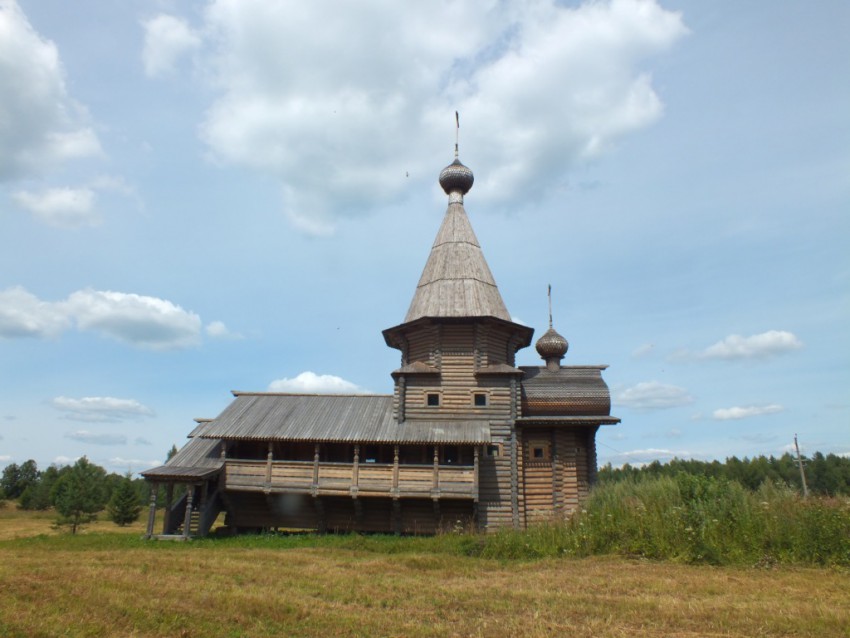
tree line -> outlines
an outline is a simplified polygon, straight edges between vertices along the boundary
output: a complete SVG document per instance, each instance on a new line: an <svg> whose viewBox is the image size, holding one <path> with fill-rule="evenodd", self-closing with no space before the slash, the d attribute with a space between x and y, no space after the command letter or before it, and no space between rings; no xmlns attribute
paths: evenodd
<svg viewBox="0 0 850 638"><path fill-rule="evenodd" d="M10 499L16 499L21 510L43 510L54 509L57 515L56 526L67 526L73 534L82 526L95 520L98 514L105 509L110 520L121 526L137 521L149 492L143 479L132 479L130 474L122 475L111 473L82 457L72 465L62 466L52 465L42 471L38 469L36 462L31 459L19 465L15 463L7 465L0 476L0 502Z"/></svg>
<svg viewBox="0 0 850 638"><path fill-rule="evenodd" d="M740 459L734 456L727 458L724 462L675 459L663 464L657 461L641 466L625 465L616 469L609 463L599 469L598 476L600 484L613 483L631 479L669 477L683 474L735 481L750 490L756 490L766 483L783 485L802 493L802 478L796 458L787 453L779 457L761 456ZM850 458L837 455L817 452L810 456L802 458L807 488L811 494L823 496L850 496Z"/></svg>

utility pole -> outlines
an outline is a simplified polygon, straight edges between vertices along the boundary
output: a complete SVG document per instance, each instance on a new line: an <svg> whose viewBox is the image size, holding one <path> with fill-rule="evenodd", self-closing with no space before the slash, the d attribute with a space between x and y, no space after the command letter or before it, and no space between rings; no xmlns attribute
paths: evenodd
<svg viewBox="0 0 850 638"><path fill-rule="evenodd" d="M797 434L795 432L794 440L796 452L797 460L801 477L802 482L803 494L804 498L808 498L808 491L804 469L800 454L797 438Z"/></svg>

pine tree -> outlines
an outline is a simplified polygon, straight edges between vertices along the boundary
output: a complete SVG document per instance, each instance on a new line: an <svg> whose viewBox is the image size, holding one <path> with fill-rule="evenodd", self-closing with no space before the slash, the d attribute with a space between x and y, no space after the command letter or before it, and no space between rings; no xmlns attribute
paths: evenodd
<svg viewBox="0 0 850 638"><path fill-rule="evenodd" d="M14 499L18 497L22 491L18 489L21 474L19 465L15 463L11 463L4 468L0 482L0 487L7 498Z"/></svg>
<svg viewBox="0 0 850 638"><path fill-rule="evenodd" d="M131 478L131 474L129 472L121 481L115 489L108 505L107 509L110 519L119 526L125 526L137 520L141 512L142 508L140 504L137 492Z"/></svg>
<svg viewBox="0 0 850 638"><path fill-rule="evenodd" d="M102 510L106 501L106 473L104 469L89 462L86 457L81 457L70 469L58 479L54 487L52 496L55 508L59 515L56 522L57 526L69 525L73 535L81 526L96 520L97 512Z"/></svg>

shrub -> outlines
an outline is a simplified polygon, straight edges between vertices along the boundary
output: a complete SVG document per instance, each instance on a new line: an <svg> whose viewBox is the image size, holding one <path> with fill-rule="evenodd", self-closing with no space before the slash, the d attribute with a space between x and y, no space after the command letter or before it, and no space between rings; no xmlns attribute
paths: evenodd
<svg viewBox="0 0 850 638"><path fill-rule="evenodd" d="M137 492L129 474L121 480L121 481L115 489L107 506L110 519L119 526L125 526L137 520L142 510Z"/></svg>

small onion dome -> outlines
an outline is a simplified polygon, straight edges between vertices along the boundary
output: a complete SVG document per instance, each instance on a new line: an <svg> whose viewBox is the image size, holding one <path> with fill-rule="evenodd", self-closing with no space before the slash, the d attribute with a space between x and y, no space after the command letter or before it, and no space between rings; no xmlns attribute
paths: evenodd
<svg viewBox="0 0 850 638"><path fill-rule="evenodd" d="M456 158L453 162L442 170L439 176L439 183L447 195L456 192L465 195L471 188L474 181L473 172Z"/></svg>
<svg viewBox="0 0 850 638"><path fill-rule="evenodd" d="M542 359L547 360L555 358L559 360L565 355L568 350L569 345L566 339L551 327L540 338L535 345L537 351L540 355Z"/></svg>

